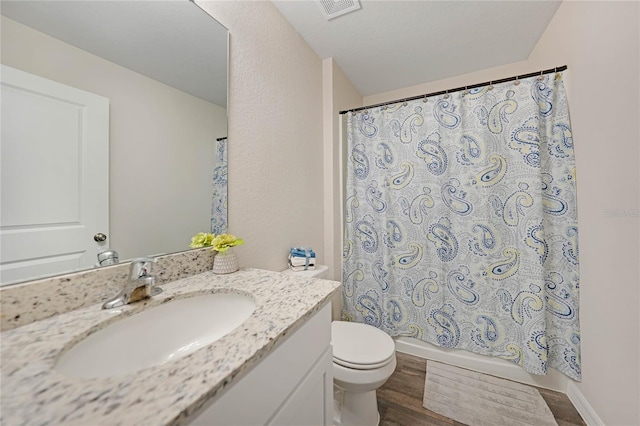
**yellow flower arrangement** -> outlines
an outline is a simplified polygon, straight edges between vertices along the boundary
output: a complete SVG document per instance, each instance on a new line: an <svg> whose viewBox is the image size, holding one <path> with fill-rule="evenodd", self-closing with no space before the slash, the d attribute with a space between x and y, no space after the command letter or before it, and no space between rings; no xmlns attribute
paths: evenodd
<svg viewBox="0 0 640 426"><path fill-rule="evenodd" d="M201 232L193 236L191 240L190 247L193 248L197 248L208 247L212 245L212 242L216 235L211 233L205 233Z"/></svg>
<svg viewBox="0 0 640 426"><path fill-rule="evenodd" d="M225 252L230 248L236 246L244 244L244 239L238 238L234 235L230 234L220 234L213 239L212 244L213 249L221 253Z"/></svg>
<svg viewBox="0 0 640 426"><path fill-rule="evenodd" d="M201 232L192 237L190 247L193 248L212 247L212 250L222 253L226 251L231 247L232 247L244 244L244 240L231 234L222 234L216 235L212 233L203 233Z"/></svg>

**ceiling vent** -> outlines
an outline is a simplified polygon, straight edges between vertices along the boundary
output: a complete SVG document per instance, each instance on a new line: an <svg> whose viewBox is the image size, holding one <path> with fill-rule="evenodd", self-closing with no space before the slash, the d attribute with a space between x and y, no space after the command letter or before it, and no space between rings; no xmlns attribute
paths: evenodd
<svg viewBox="0 0 640 426"><path fill-rule="evenodd" d="M337 17L359 9L361 8L359 0L318 0L318 3L325 16L328 21Z"/></svg>

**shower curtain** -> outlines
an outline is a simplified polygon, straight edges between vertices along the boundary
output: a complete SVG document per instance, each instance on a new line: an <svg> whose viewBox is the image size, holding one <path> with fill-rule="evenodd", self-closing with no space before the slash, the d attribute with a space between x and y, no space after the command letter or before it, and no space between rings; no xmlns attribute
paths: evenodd
<svg viewBox="0 0 640 426"><path fill-rule="evenodd" d="M438 345L508 359L533 374L545 374L551 366L573 379L580 380L580 339L578 315L578 238L574 154L568 107L561 72L391 105L347 114L348 149L343 266L343 318L376 326L393 336L409 336Z"/></svg>
<svg viewBox="0 0 640 426"><path fill-rule="evenodd" d="M228 183L227 176L227 171L228 167L227 160L227 138L221 138L216 140L215 161L212 183L213 185L211 207L210 232L216 234L222 234L227 232L227 202L228 192L227 187Z"/></svg>

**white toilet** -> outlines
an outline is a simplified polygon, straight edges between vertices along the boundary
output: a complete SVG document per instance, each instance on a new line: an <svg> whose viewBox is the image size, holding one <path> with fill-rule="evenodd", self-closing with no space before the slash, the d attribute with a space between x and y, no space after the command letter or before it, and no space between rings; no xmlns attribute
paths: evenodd
<svg viewBox="0 0 640 426"><path fill-rule="evenodd" d="M334 393L334 424L344 426L375 426L379 424L379 415L377 405L376 390L386 382L396 368L395 346L392 338L384 332L372 326L358 323L339 321L333 321L332 326ZM325 278L327 274L327 267L323 265L317 265L315 270L309 271L293 272L289 270L282 272L315 278Z"/></svg>

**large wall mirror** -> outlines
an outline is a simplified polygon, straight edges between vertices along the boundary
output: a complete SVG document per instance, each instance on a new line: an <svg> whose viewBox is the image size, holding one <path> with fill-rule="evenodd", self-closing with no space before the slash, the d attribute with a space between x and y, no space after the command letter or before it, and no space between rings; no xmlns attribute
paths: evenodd
<svg viewBox="0 0 640 426"><path fill-rule="evenodd" d="M196 4L187 0L159 1L1 1L2 122L2 199L0 284L4 285L96 266L97 254L109 248L118 252L120 263L132 258L188 250L191 236L225 222L226 170L223 165L227 128L228 31ZM81 240L87 246L83 249L70 246L72 241ZM99 189L88 191L97 180ZM225 185L224 192L214 185Z"/></svg>

